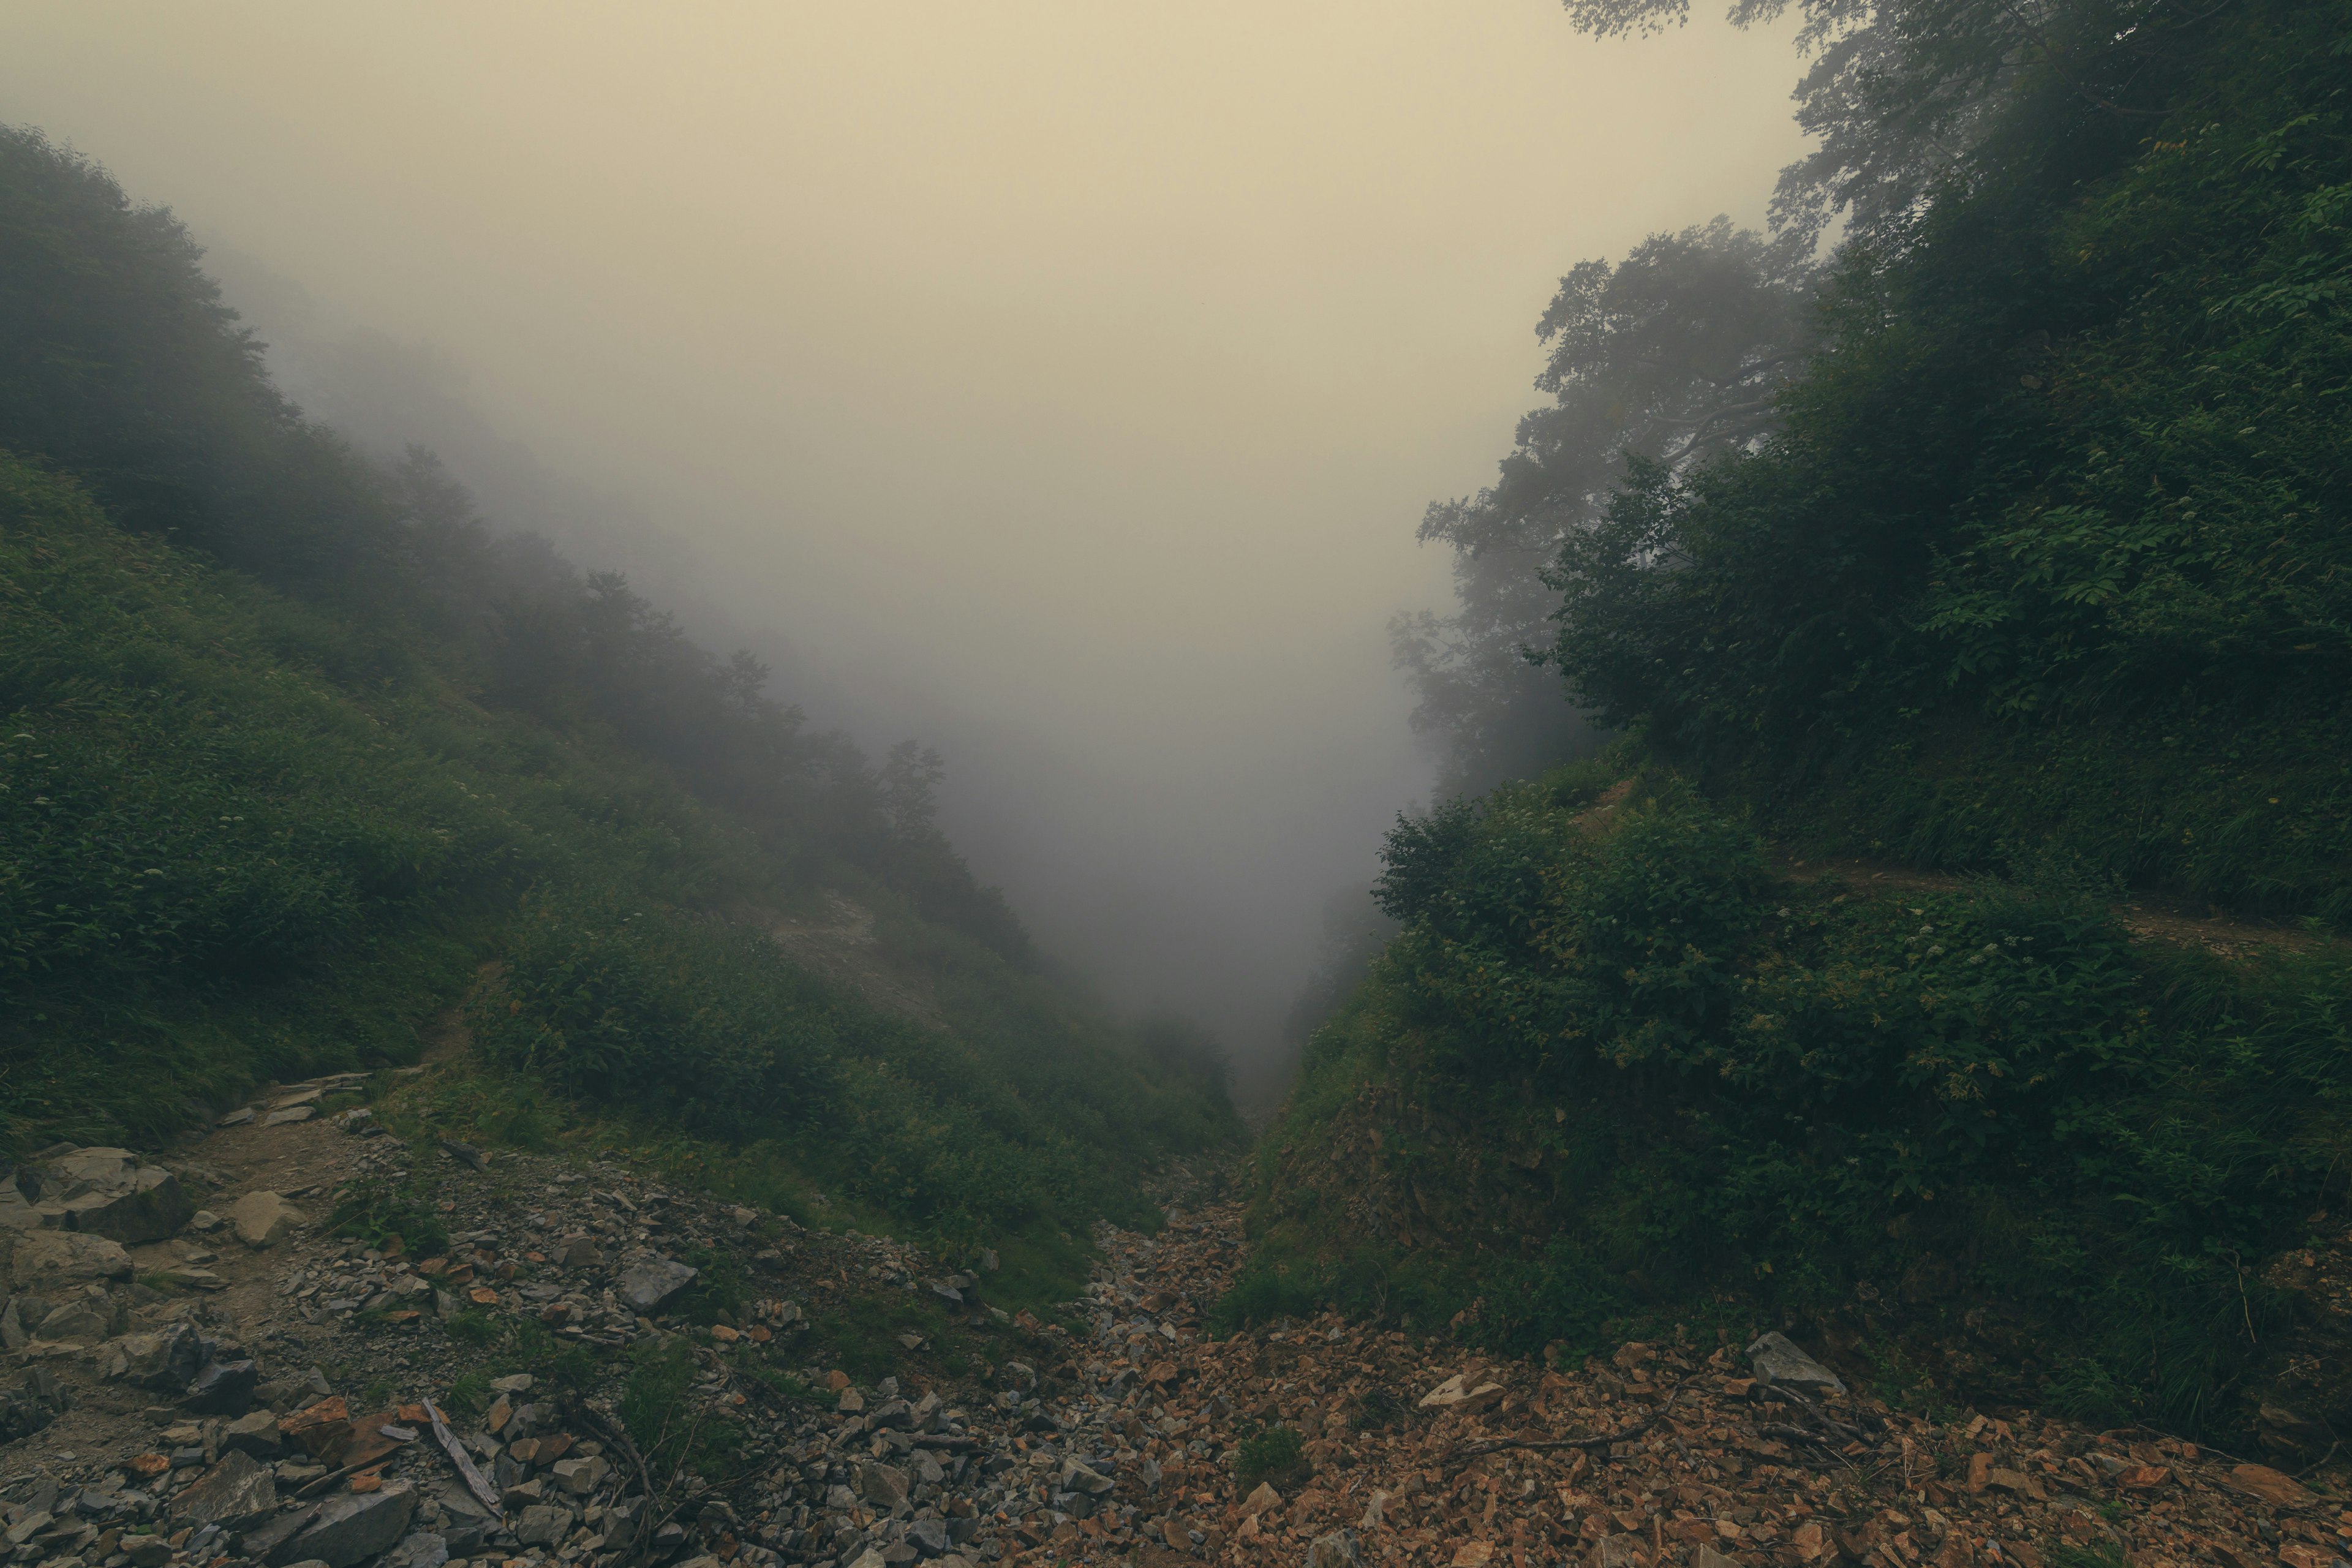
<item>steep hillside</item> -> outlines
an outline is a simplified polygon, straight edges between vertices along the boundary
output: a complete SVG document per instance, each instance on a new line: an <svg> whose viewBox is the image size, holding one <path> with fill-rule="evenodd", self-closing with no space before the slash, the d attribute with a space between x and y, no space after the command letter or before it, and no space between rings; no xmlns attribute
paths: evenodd
<svg viewBox="0 0 2352 1568"><path fill-rule="evenodd" d="M1883 114L1884 164L1856 163L1853 229L1824 274L1801 372L1773 391L1760 365L1790 363L1786 334L1762 333L1709 395L1774 414L1717 451L1625 450L1613 490L1555 531L1546 657L1574 704L1632 736L1609 754L1399 825L1377 897L1405 930L1311 1045L1299 1088L1262 1152L1255 1219L1267 1253L1224 1309L1243 1320L1332 1301L1503 1348L1587 1350L1622 1328L1798 1326L1885 1393L1927 1404L1992 1399L2324 1455L2352 1417L2351 1325L2322 1280L2342 1271L2352 1005L2352 815L2347 470L2347 37L2343 6L2284 4L2116 18L2078 5L2021 39L2014 14L1873 11L1877 65L1836 113ZM1577 496L1547 410L1495 489L1456 520L1497 537ZM2117 907L2143 894L2302 925L2282 942L2243 927L2223 942ZM1678 320L1672 298L1591 321L1570 381ZM1949 132L1899 201L1899 157L1933 113ZM1822 878L1822 856L1866 858L1893 878ZM1691 235L1684 249L1729 257L1727 239Z"/></svg>
<svg viewBox="0 0 2352 1568"><path fill-rule="evenodd" d="M1238 1132L1215 1050L1128 1028L1046 973L1003 900L978 884L931 821L940 759L909 742L878 767L770 697L756 660L715 658L614 577L583 576L532 539L497 536L426 453L382 470L278 399L168 214L131 207L102 173L25 132L0 132L0 289L7 306L0 417L0 1152L19 1156L59 1139L152 1148L256 1080L415 1060L432 1039L469 1041L474 1126L529 1142L595 1124L786 1205L908 1228L958 1247L1027 1234L1063 1255L1062 1231L1098 1214L1148 1215L1139 1181L1158 1161L1228 1145ZM789 933L840 904L864 910L869 934L857 966L818 973Z"/></svg>

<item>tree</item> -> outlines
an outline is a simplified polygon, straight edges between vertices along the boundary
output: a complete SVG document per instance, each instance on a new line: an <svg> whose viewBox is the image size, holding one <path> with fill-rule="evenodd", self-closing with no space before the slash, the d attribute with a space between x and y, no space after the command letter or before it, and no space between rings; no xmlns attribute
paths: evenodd
<svg viewBox="0 0 2352 1568"><path fill-rule="evenodd" d="M1537 328L1551 354L1537 385L1555 401L1524 416L1497 482L1476 497L1432 504L1419 537L1452 545L1459 609L1448 617L1427 613L1400 617L1391 629L1397 655L1419 689L1414 727L1439 741L1445 757L1443 793L1474 792L1565 759L1589 745L1581 718L1528 653L1552 640L1547 625L1559 600L1540 575L1573 532L1590 526L1624 477L1628 454L1679 469L1728 450L1750 448L1775 426L1775 394L1799 368L1811 339L1808 308L1814 272L1801 241L1769 239L1718 217L1707 225L1651 237L1617 264L1589 259L1570 270Z"/></svg>

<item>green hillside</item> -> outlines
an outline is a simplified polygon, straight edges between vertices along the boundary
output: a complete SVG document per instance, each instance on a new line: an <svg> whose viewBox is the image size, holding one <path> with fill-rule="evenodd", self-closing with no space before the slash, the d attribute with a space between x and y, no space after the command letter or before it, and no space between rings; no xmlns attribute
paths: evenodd
<svg viewBox="0 0 2352 1568"><path fill-rule="evenodd" d="M1150 1212L1139 1181L1161 1161L1230 1146L1238 1133L1215 1047L1181 1029L1133 1030L1048 975L1002 899L978 884L931 821L938 759L908 744L878 766L770 698L756 661L710 656L615 577L583 576L534 539L497 537L427 453L382 468L280 400L170 215L131 205L102 172L21 131L0 133L0 1137L16 1156L58 1139L152 1146L259 1079L414 1061L454 1016L470 1026L479 1116L520 1136L559 1123L694 1152L780 1203L826 1193L839 1213L961 1244ZM794 962L773 933L845 900L872 918L857 969L824 976Z"/></svg>
<svg viewBox="0 0 2352 1568"><path fill-rule="evenodd" d="M1309 1048L1301 1083L1259 1158L1260 1264L1225 1307L1236 1318L1331 1300L1500 1346L1580 1350L1628 1327L1803 1325L1894 1394L1927 1402L2013 1401L2296 1447L2352 1415L2340 1330L2285 1265L2338 1232L2352 1139L2352 13L2336 5L2263 4L2197 13L2064 5L2031 38L2014 12L1879 9L1855 77L1819 70L1800 94L1825 147L1782 191L1799 244L1842 206L1851 226L1819 270L1699 229L1570 277L1546 324L1563 413L1532 415L1497 489L1432 514L1464 549L1549 536L1540 644L1566 699L1625 736L1610 754L1400 824L1377 897L1405 930ZM2125 895L2162 894L2259 923L2221 942L2125 923ZM1720 274L1743 268L1751 297L1811 292L1801 354L1782 312L1729 310ZM1797 868L1822 854L1863 857L1893 875L1842 882ZM1675 8L1572 6L1603 31ZM1619 421L1579 447L1562 422L1590 406ZM1676 354L1702 329L1747 338ZM1612 482L1585 477L1605 439Z"/></svg>

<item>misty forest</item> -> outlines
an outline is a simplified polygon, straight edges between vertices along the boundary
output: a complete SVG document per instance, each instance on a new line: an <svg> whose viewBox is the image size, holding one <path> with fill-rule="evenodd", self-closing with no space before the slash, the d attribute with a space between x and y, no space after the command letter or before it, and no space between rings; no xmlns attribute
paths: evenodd
<svg viewBox="0 0 2352 1568"><path fill-rule="evenodd" d="M1451 497L1373 473L1340 538L1288 576L1281 519L1343 465L1299 463L1223 570L1295 597L1299 624L1263 641L1186 587L1182 529L1016 587L913 544L874 547L903 597L814 545L776 580L695 521L734 505L564 466L648 431L528 441L530 397L368 327L328 329L268 248L159 180L150 122L42 94L30 14L0 110L0 1560L42 1568L661 1568L1120 1563L1508 1568L2340 1568L2352 1545L2352 13L2337 0L1739 0L1727 22L1672 0L1545 0L1527 35L1594 74L1703 38L1795 84L1786 168L1585 199L1606 255L1550 254L1517 426L1424 390L1409 420L1477 428ZM857 481L1015 551L946 408L907 405ZM1046 652L1134 628L1100 687L1150 744L1121 787ZM1105 394L1083 532L1112 541L1154 486ZM1249 704L1339 648L1380 734L1304 696L1263 727ZM1160 571L1189 637L1238 656L1220 685L1172 668L1152 595ZM573 328L632 375L627 295ZM826 545L859 533L814 503L758 524ZM1358 567L1405 545L1445 603ZM784 497L830 437L755 458ZM136 10L74 19L81 70ZM1241 753L1224 795L1165 759ZM1617 154L1539 145L1529 167Z"/></svg>

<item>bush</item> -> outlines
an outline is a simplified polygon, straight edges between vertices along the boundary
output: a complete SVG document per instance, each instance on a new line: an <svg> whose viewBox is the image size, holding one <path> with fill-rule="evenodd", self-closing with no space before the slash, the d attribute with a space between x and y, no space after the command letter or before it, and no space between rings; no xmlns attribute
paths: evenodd
<svg viewBox="0 0 2352 1568"><path fill-rule="evenodd" d="M1263 1482L1284 1482L1303 1474L1307 1469L1301 1436L1286 1424L1275 1424L1244 1440L1237 1449L1234 1470L1237 1484L1250 1489Z"/></svg>

